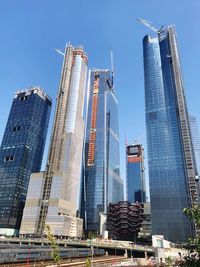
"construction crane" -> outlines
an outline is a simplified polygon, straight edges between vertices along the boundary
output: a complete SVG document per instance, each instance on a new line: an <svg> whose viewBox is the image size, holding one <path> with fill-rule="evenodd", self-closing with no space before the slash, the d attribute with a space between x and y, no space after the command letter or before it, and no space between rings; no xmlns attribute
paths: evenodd
<svg viewBox="0 0 200 267"><path fill-rule="evenodd" d="M62 49L59 49L55 48L55 51L63 56L65 55L65 54Z"/></svg>
<svg viewBox="0 0 200 267"><path fill-rule="evenodd" d="M161 29L157 29L154 27L152 22L139 18L136 20L152 30L153 31L157 33L159 33L163 27L163 25L159 28Z"/></svg>

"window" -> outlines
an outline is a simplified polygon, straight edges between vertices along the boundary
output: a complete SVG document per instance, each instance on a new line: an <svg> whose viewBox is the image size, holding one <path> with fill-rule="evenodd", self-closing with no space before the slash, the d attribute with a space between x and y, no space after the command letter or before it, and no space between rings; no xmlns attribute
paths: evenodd
<svg viewBox="0 0 200 267"><path fill-rule="evenodd" d="M27 100L28 96L22 96L24 97L20 97L21 102L22 101Z"/></svg>
<svg viewBox="0 0 200 267"><path fill-rule="evenodd" d="M7 156L4 158L4 162L13 161L14 160L14 156Z"/></svg>
<svg viewBox="0 0 200 267"><path fill-rule="evenodd" d="M14 133L16 131L20 131L21 127L22 126L15 126L13 129Z"/></svg>
<svg viewBox="0 0 200 267"><path fill-rule="evenodd" d="M150 112L149 115L149 119L152 120L156 120L157 118L157 112Z"/></svg>

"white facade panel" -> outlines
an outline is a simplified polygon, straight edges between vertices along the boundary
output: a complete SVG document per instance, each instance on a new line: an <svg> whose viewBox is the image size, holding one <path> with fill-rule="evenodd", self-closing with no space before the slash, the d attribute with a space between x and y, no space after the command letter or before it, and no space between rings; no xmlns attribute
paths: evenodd
<svg viewBox="0 0 200 267"><path fill-rule="evenodd" d="M23 213L22 221L20 229L20 233L21 235L25 235L27 234L32 235L36 234L38 218L39 218L40 205L40 201L42 196L42 188L44 176L44 172L39 172L41 173L35 173L31 174L28 191L25 206Z"/></svg>
<svg viewBox="0 0 200 267"><path fill-rule="evenodd" d="M77 109L78 95L80 92L79 93L79 88L81 72L82 59L80 55L76 55L75 60L75 61L72 73L70 88L69 95L67 111L66 124L66 132L69 133L74 132L76 116ZM78 107L81 108L83 107Z"/></svg>
<svg viewBox="0 0 200 267"><path fill-rule="evenodd" d="M57 98L55 116L50 145L47 168L45 172L42 188L43 192L42 197L42 201L38 202L38 210L30 210L29 207L34 206L36 202L27 203L28 207L26 209L27 217L38 215L35 221L38 235L42 235L44 231L44 224L47 224L51 227L53 234L65 236L82 236L82 219L76 218L77 204L79 199L83 141L84 131L83 108L84 102L87 67L87 58L82 48L74 48L69 44L66 49L59 88ZM31 199L35 196L39 197L40 193L34 192L35 189L29 187L31 191ZM27 222L24 219L24 226ZM32 222L32 228L35 228Z"/></svg>

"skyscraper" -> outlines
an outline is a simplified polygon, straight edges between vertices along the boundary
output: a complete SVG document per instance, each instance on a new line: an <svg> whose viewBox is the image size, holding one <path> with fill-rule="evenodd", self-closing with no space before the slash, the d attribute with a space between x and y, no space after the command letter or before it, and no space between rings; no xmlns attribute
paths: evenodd
<svg viewBox="0 0 200 267"><path fill-rule="evenodd" d="M157 31L157 35L153 37L146 35L143 40L144 65L145 85L145 99L146 121L149 174L152 221L152 230L153 234L162 234L168 239L172 241L185 241L194 231L193 226L183 213L183 208L189 207L198 200L195 179L195 168L192 145L189 126L188 114L187 110L181 69L177 44L176 35L174 26L168 26Z"/></svg>
<svg viewBox="0 0 200 267"><path fill-rule="evenodd" d="M47 164L46 171L40 174L32 174L22 223L20 234L35 234L42 235L45 223L50 226L53 234L59 236L82 236L82 219L76 218L76 214L79 200L81 165L82 161L82 150L84 131L83 109L87 68L87 57L81 47L75 48L72 45L68 44L65 49L63 65L60 83L57 97L57 101ZM37 188L37 192L33 192Z"/></svg>
<svg viewBox="0 0 200 267"><path fill-rule="evenodd" d="M0 234L11 235L18 234L22 217L30 176L32 172L40 171L47 132L52 101L44 92L40 87L32 87L28 89L19 91L15 94L7 124L0 149Z"/></svg>
<svg viewBox="0 0 200 267"><path fill-rule="evenodd" d="M126 148L126 188L127 200L129 203L142 202L146 202L146 192L144 166L144 150L141 144L137 144L133 145L127 145Z"/></svg>
<svg viewBox="0 0 200 267"><path fill-rule="evenodd" d="M82 208L81 213L85 220L85 230L99 233L100 225L100 220L99 220L101 213L106 213L108 203L115 203L123 199L123 185L120 177L119 162L119 147L118 124L118 103L113 88L113 76L111 71L107 70L94 70L90 72L89 79L89 101L87 117L87 123L85 147L85 167L82 191Z"/></svg>

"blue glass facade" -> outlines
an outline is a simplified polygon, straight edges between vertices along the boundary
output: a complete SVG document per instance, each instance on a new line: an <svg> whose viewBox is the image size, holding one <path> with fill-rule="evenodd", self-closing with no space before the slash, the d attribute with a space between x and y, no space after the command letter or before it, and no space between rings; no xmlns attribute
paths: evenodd
<svg viewBox="0 0 200 267"><path fill-rule="evenodd" d="M88 107L86 135L85 154L85 173L83 181L82 200L82 215L85 219L85 230L99 232L99 216L101 212L106 214L108 203L115 203L123 199L123 184L120 177L119 162L119 148L118 125L118 105L112 86L112 81L111 72L108 70L97 70L91 71L90 80L90 86Z"/></svg>
<svg viewBox="0 0 200 267"><path fill-rule="evenodd" d="M145 36L143 42L145 85L145 99L146 121L148 156L150 191L152 219L152 233L164 235L166 239L173 241L185 241L192 233L192 227L185 215L183 213L183 208L187 207L191 205L190 190L189 192L187 167L192 169L192 161L187 164L184 151L191 155L190 137L187 131L183 132L183 126L188 127L188 122L186 105L184 101L184 92L183 87L178 84L177 79L182 86L182 80L175 35L174 26L170 26L155 37ZM184 140L188 140L188 145L184 147ZM179 97L178 90L181 92L182 98ZM184 114L185 120L180 119ZM183 101L181 106L179 101ZM190 163L191 167L188 167Z"/></svg>
<svg viewBox="0 0 200 267"><path fill-rule="evenodd" d="M5 131L0 149L0 232L7 234L17 234L20 226L29 180L31 173L39 171L41 166L47 131L49 120L51 105L51 99L39 88L34 87L27 90L21 91L16 93L14 98Z"/></svg>
<svg viewBox="0 0 200 267"><path fill-rule="evenodd" d="M144 166L144 162L143 149L141 145L129 145L127 146L126 147L126 173L127 171L126 184L127 200L129 203L142 202L146 202L146 192L145 185Z"/></svg>

